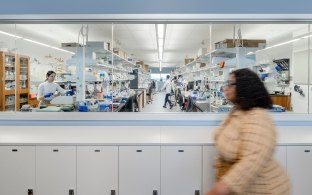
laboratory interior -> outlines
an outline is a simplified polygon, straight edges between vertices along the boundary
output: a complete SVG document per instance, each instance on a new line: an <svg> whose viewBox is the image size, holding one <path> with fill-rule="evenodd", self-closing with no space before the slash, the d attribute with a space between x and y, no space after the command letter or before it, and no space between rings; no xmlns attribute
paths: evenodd
<svg viewBox="0 0 312 195"><path fill-rule="evenodd" d="M253 24L239 23L203 23L197 24L187 23L183 24L163 23L140 24L126 23L91 23L89 24L0 24L1 75L2 79L0 85L0 110L4 112L14 111L19 112L209 112L213 113L228 112L234 107L224 96L223 87L226 83L228 75L235 69L248 68L255 72L262 80L270 95L274 105L270 112L311 113L312 105L309 93L312 89L309 85L311 72L310 63L310 41L311 35L310 24L290 23L257 23ZM53 80L47 81L49 71L54 75ZM44 82L61 87L52 89ZM169 101L165 102L166 93Z"/></svg>

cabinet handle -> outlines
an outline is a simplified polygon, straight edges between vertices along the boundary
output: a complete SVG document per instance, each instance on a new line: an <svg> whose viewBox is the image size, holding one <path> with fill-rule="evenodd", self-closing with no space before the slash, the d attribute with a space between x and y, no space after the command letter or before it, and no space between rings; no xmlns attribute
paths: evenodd
<svg viewBox="0 0 312 195"><path fill-rule="evenodd" d="M33 189L28 189L28 195L33 195Z"/></svg>
<svg viewBox="0 0 312 195"><path fill-rule="evenodd" d="M142 150L136 150L136 152L142 152Z"/></svg>
<svg viewBox="0 0 312 195"><path fill-rule="evenodd" d="M94 150L94 152L100 152L100 150Z"/></svg>
<svg viewBox="0 0 312 195"><path fill-rule="evenodd" d="M59 150L57 149L53 149L53 152L59 152Z"/></svg>
<svg viewBox="0 0 312 195"><path fill-rule="evenodd" d="M153 190L153 195L157 195L158 193L158 191L157 190Z"/></svg>
<svg viewBox="0 0 312 195"><path fill-rule="evenodd" d="M309 150L304 150L304 152L308 152L307 153L311 151Z"/></svg>
<svg viewBox="0 0 312 195"><path fill-rule="evenodd" d="M69 189L69 195L74 195L74 189Z"/></svg>
<svg viewBox="0 0 312 195"><path fill-rule="evenodd" d="M111 190L111 195L116 195L116 191L115 190Z"/></svg>
<svg viewBox="0 0 312 195"><path fill-rule="evenodd" d="M18 152L18 149L12 149L12 152Z"/></svg>
<svg viewBox="0 0 312 195"><path fill-rule="evenodd" d="M184 152L184 150L178 150L178 152Z"/></svg>
<svg viewBox="0 0 312 195"><path fill-rule="evenodd" d="M195 195L200 195L200 190L195 190Z"/></svg>

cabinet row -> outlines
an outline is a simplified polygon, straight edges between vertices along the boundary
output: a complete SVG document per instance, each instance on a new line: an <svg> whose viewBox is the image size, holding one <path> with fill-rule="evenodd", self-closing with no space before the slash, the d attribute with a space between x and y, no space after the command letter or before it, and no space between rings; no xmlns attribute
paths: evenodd
<svg viewBox="0 0 312 195"><path fill-rule="evenodd" d="M214 175L213 163L216 152L214 146L0 146L0 194L7 195L85 195L93 194L114 195L172 195L176 194L183 195L202 195L210 189L214 182ZM308 194L312 191L312 187L309 182L312 180L312 170L310 166L312 163L311 146L278 146L275 155L276 159L286 168L291 179L293 192L294 195L303 195Z"/></svg>

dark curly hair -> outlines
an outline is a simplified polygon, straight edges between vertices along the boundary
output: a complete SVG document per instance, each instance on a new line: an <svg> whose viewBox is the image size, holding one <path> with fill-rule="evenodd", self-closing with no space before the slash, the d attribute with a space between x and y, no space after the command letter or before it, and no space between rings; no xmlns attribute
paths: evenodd
<svg viewBox="0 0 312 195"><path fill-rule="evenodd" d="M272 101L263 83L255 72L247 68L243 68L245 69L239 69L229 73L234 75L236 79L236 98L234 104L238 105L239 109L246 111L256 107L258 107L266 109L272 108Z"/></svg>

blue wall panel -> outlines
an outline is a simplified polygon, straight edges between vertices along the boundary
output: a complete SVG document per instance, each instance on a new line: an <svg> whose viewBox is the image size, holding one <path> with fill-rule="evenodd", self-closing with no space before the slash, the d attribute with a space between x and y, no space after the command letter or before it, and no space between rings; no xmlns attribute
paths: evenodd
<svg viewBox="0 0 312 195"><path fill-rule="evenodd" d="M312 14L312 0L230 0L87 0L12 0L2 0L0 8L0 14L171 14L223 14L304 14Z"/></svg>

